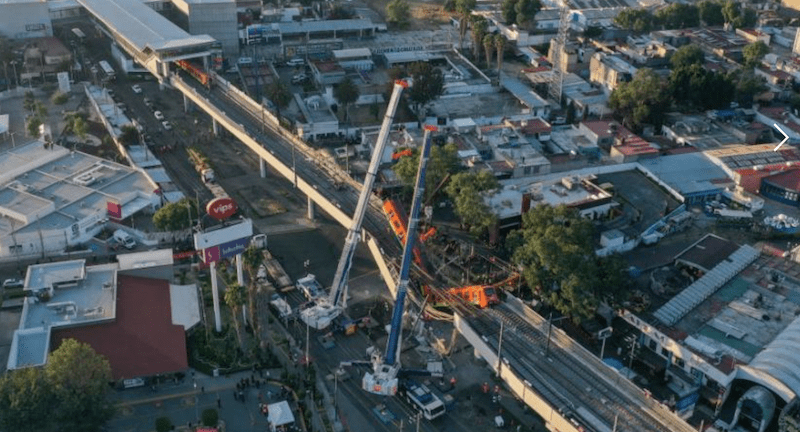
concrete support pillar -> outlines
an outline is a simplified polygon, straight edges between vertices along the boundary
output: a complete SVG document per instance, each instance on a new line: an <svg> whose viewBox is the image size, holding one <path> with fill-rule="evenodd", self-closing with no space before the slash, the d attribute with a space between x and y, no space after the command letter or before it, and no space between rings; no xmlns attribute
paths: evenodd
<svg viewBox="0 0 800 432"><path fill-rule="evenodd" d="M216 119L212 118L212 129L214 136L219 136L219 125Z"/></svg>
<svg viewBox="0 0 800 432"><path fill-rule="evenodd" d="M218 286L216 267L216 262L212 262L210 266L210 273L212 288L213 307L214 311L215 325L215 329L217 333L222 331L220 310L220 306Z"/></svg>
<svg viewBox="0 0 800 432"><path fill-rule="evenodd" d="M184 112L187 113L191 112L192 107L192 103L190 99L184 94L183 96L184 108Z"/></svg>
<svg viewBox="0 0 800 432"><path fill-rule="evenodd" d="M267 173L267 168L265 160L262 158L260 158L260 174L261 178L265 178Z"/></svg>
<svg viewBox="0 0 800 432"><path fill-rule="evenodd" d="M315 216L315 205L313 201L309 196L307 199L308 204L307 217L310 220L314 220Z"/></svg>
<svg viewBox="0 0 800 432"><path fill-rule="evenodd" d="M237 282L241 287L245 287L244 277L243 276L243 254L237 254L236 257ZM247 308L246 304L242 304L242 321L246 326L248 321L247 318ZM247 291L246 287L245 292Z"/></svg>
<svg viewBox="0 0 800 432"><path fill-rule="evenodd" d="M243 275L243 254L237 254L236 257L237 282L240 286L244 287L245 283Z"/></svg>
<svg viewBox="0 0 800 432"><path fill-rule="evenodd" d="M209 71L209 56L203 56L203 70L207 72Z"/></svg>

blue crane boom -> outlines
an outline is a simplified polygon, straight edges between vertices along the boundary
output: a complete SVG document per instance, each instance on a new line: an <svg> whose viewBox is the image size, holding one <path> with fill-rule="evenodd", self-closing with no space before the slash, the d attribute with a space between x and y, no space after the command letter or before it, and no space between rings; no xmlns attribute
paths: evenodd
<svg viewBox="0 0 800 432"><path fill-rule="evenodd" d="M381 357L379 353L373 353L373 373L366 372L362 381L362 387L369 392L384 395L393 395L397 392L398 382L397 376L400 369L400 361L402 326L402 320L405 300L408 290L410 270L412 262L412 251L417 236L416 232L419 219L419 211L424 197L425 185L425 176L431 148L432 132L436 130L436 126L426 126L415 185L411 208L409 216L406 241L403 250L394 308L391 320L391 329L387 344L385 356Z"/></svg>

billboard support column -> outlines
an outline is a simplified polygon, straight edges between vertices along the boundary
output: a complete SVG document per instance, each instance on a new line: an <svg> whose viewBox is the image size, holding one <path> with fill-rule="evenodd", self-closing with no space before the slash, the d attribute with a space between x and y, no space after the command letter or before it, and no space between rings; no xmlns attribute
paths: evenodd
<svg viewBox="0 0 800 432"><path fill-rule="evenodd" d="M215 329L217 333L221 333L222 329L221 323L220 308L218 286L216 267L216 262L212 261L210 265L210 273L212 288L212 292L213 304L215 319Z"/></svg>
<svg viewBox="0 0 800 432"><path fill-rule="evenodd" d="M241 253L236 255L236 262L237 278L237 282L240 286L244 287L245 286L243 274L243 253L242 255Z"/></svg>
<svg viewBox="0 0 800 432"><path fill-rule="evenodd" d="M307 213L307 217L310 221L315 219L315 205L311 197L308 197L307 200L308 206Z"/></svg>
<svg viewBox="0 0 800 432"><path fill-rule="evenodd" d="M261 178L265 178L266 176L267 171L266 162L263 158L260 158L260 174Z"/></svg>

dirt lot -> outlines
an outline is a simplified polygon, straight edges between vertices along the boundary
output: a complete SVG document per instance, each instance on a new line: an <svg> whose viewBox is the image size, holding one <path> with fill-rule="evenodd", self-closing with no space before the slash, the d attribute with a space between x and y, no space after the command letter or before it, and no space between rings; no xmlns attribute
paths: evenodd
<svg viewBox="0 0 800 432"><path fill-rule="evenodd" d="M437 28L448 21L448 13L443 10L442 5L443 2L421 2L409 1L412 19L410 20L409 25L403 30L432 30ZM390 0L365 0L366 4L373 10L377 12L384 20L386 16L385 9Z"/></svg>

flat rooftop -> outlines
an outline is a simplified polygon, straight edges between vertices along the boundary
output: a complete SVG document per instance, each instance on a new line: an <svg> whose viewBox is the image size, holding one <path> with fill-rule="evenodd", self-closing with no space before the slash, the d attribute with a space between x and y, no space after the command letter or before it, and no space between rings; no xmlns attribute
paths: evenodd
<svg viewBox="0 0 800 432"><path fill-rule="evenodd" d="M532 181L526 185L520 185L518 181L507 184L501 181L502 188L484 194L484 201L501 220L521 215L523 194L529 193L531 197L531 207L541 204L556 206L563 204L569 206L576 206L587 205L594 201L598 201L610 198L611 194L595 186L590 181L588 185L583 181L588 179L574 179L575 186L571 189L564 186L562 180L538 181Z"/></svg>
<svg viewBox="0 0 800 432"><path fill-rule="evenodd" d="M0 155L0 214L7 217L0 217L0 238L16 233L54 229L63 230L92 216L106 211L106 203L111 200L121 203L125 215L131 214L135 207L140 208L153 192L154 186L144 174L127 166L79 152L73 152L57 145L46 151L38 141L11 149Z"/></svg>
<svg viewBox="0 0 800 432"><path fill-rule="evenodd" d="M680 253L675 258L675 260L697 268L706 273L724 261L740 247L737 244L726 239L717 236L713 234L708 234Z"/></svg>
<svg viewBox="0 0 800 432"><path fill-rule="evenodd" d="M120 0L77 0L79 4L92 14L110 29L119 35L141 52L146 50L159 51L180 49L212 44L216 41L210 35L191 35L140 1Z"/></svg>
<svg viewBox="0 0 800 432"><path fill-rule="evenodd" d="M51 328L68 327L113 320L116 315L116 264L110 264L87 267L84 259L62 262L33 265L29 267L25 281L25 289L30 295L25 297L19 329L14 335L7 365L8 370L24 367L46 364L49 347Z"/></svg>
<svg viewBox="0 0 800 432"><path fill-rule="evenodd" d="M721 189L733 183L725 172L706 157L703 153L694 152L649 159L640 160L639 164L679 192L684 195L717 189Z"/></svg>

